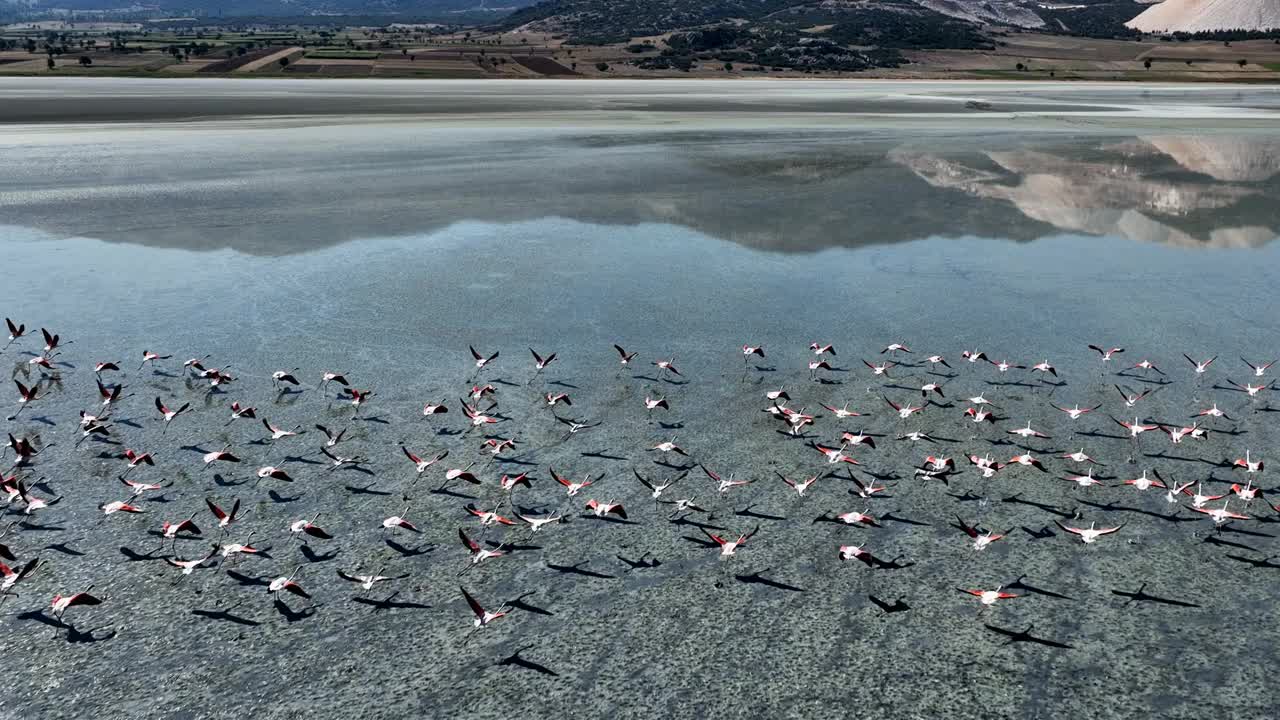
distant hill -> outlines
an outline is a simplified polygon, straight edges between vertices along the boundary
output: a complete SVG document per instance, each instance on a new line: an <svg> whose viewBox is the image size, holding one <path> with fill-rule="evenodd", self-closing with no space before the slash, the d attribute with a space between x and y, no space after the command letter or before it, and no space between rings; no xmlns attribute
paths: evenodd
<svg viewBox="0 0 1280 720"><path fill-rule="evenodd" d="M747 66L746 70L778 67L814 72L855 71L873 67L894 67L908 63L903 51L930 49L994 49L994 34L1003 29L1037 29L1051 32L1101 37L1122 37L1137 34L1123 25L1146 8L1133 0L1074 0L1068 3L1030 2L1026 0L546 0L513 13L496 27L504 30L560 34L576 45L632 43L638 53L660 48L659 57L647 56L634 64L646 69L687 69L695 62L721 62Z"/></svg>
<svg viewBox="0 0 1280 720"><path fill-rule="evenodd" d="M1097 30L1104 23L1123 33L1123 23L1141 13L1147 6L1134 0L1072 0L1068 2L1032 2L1025 0L545 0L513 14L504 23L505 27L568 31L576 37L616 42L629 37L656 35L676 30L723 22L754 25L780 24L800 27L833 24L879 25L886 35L901 29L912 30L907 25L929 24L963 36L963 29L953 21L961 21L971 26L999 26L1079 33L1073 22L1077 17L1089 19L1081 24Z"/></svg>
<svg viewBox="0 0 1280 720"><path fill-rule="evenodd" d="M533 0L145 0L0 0L0 7L22 12L28 16L61 16L67 11L92 12L145 17L177 16L218 17L272 17L379 16L427 21L480 23L498 20L513 11L532 4Z"/></svg>
<svg viewBox="0 0 1280 720"><path fill-rule="evenodd" d="M1194 33L1239 30L1259 31L1263 30L1280 29L1280 0L1166 0L1153 6L1128 23L1128 27L1145 32L1175 32Z"/></svg>
<svg viewBox="0 0 1280 720"><path fill-rule="evenodd" d="M242 18L252 22L269 22L274 17L293 24L308 20L341 25L343 17L362 24L379 24L378 19L484 25L569 33L575 41L602 44L725 23L767 31L779 28L801 30L839 25L836 34L849 39L906 34L902 40L870 43L905 47L974 47L973 29L988 26L1107 36L1126 32L1123 24L1146 8L1135 0L900 0L543 0L254 0L0 0L0 17L44 18L59 19L72 16L135 20L186 16L199 19Z"/></svg>
<svg viewBox="0 0 1280 720"><path fill-rule="evenodd" d="M503 29L562 33L574 44L611 44L645 39L663 48L661 56L646 58L643 62L656 69L684 68L695 59L820 71L852 71L878 66L894 66L905 62L899 50L919 48L988 48L994 45L979 24L934 11L910 0L881 0L877 2L799 2L791 0L549 0L513 13L500 24Z"/></svg>

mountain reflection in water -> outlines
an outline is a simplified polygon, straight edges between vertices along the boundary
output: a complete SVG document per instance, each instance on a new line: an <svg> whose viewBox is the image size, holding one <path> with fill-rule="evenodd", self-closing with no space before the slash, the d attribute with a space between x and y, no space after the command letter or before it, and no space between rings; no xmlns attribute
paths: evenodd
<svg viewBox="0 0 1280 720"><path fill-rule="evenodd" d="M1050 134L924 136L907 139L902 132L797 131L525 132L499 129L429 130L414 125L377 127L354 125L296 129L250 128L228 133L170 133L164 154L137 132L100 131L91 141L73 134L0 152L0 207L8 224L32 227L56 237L77 236L199 251L226 248L260 256L298 253L362 238L423 234L467 220L505 223L557 216L605 226L658 222L675 224L746 246L773 252L805 252L943 237L973 236L1022 241L1063 233L1082 233L1185 247L1257 248L1275 238L1280 222L1280 135L1260 133L1233 135L1066 136Z"/></svg>
<svg viewBox="0 0 1280 720"><path fill-rule="evenodd" d="M974 197L1000 201L1012 205L1027 218L1044 222L1060 230L1187 247L1258 247L1275 239L1277 226L1276 189L1271 181L1280 170L1280 140L1250 138L1153 136L1107 144L1076 158L1028 149L984 152L981 157L949 157L904 147L893 150L891 156L936 188L958 190Z"/></svg>

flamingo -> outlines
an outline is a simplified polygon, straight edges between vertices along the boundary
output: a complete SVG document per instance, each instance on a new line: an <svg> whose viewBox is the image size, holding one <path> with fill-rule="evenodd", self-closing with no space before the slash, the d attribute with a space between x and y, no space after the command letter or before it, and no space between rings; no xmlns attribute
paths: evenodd
<svg viewBox="0 0 1280 720"><path fill-rule="evenodd" d="M496 351L491 355L485 356L480 353L473 347L469 345L469 349L475 363L475 368L477 373L482 369L497 359L500 355L500 351Z"/></svg>
<svg viewBox="0 0 1280 720"><path fill-rule="evenodd" d="M155 406L157 410L163 418L164 426L163 434L167 433L167 429L172 421L190 408L190 403L186 403L176 409L171 409L164 404L160 397L157 396L154 401Z"/></svg>
<svg viewBox="0 0 1280 720"><path fill-rule="evenodd" d="M467 603L475 616L473 623L473 632L487 626L493 622L507 615L506 605L502 606L496 611L488 611L467 592L465 588L460 587L460 590Z"/></svg>
<svg viewBox="0 0 1280 720"><path fill-rule="evenodd" d="M1251 458L1250 450L1246 450L1246 454L1244 458L1238 458L1233 461L1232 468L1243 468L1247 473L1252 474L1262 472L1265 468L1265 464L1263 460L1253 461Z"/></svg>
<svg viewBox="0 0 1280 720"><path fill-rule="evenodd" d="M1000 586L995 589L991 590L956 588L961 592L977 597L982 606L987 607L993 606L998 602L1003 600L1019 598L1022 595L1004 592Z"/></svg>
<svg viewBox="0 0 1280 720"><path fill-rule="evenodd" d="M279 428L271 424L267 419L263 418L261 422L271 435L271 441L277 441L289 437L298 435L302 425L297 425L291 430L287 430Z"/></svg>
<svg viewBox="0 0 1280 720"><path fill-rule="evenodd" d="M581 490L593 484L590 475L585 476L583 480L579 482L574 482L556 473L553 467L548 469L554 480L566 488L566 495L570 497L574 496Z"/></svg>
<svg viewBox="0 0 1280 720"><path fill-rule="evenodd" d="M315 524L322 513L316 512L311 520L300 519L293 522L289 525L289 530L293 537L300 535L305 535L323 540L332 539L333 535Z"/></svg>
<svg viewBox="0 0 1280 720"><path fill-rule="evenodd" d="M1088 528L1079 528L1067 526L1060 521L1054 520L1063 531L1079 536L1083 544L1091 544L1097 541L1100 537L1117 532L1123 528L1123 524L1119 526L1104 528L1097 528L1095 523L1091 523Z"/></svg>
<svg viewBox="0 0 1280 720"><path fill-rule="evenodd" d="M281 576L271 580L267 587L268 594L274 595L283 591L288 592L308 600L311 600L311 595L300 586L294 579L301 571L301 566L298 566L289 576Z"/></svg>
<svg viewBox="0 0 1280 720"><path fill-rule="evenodd" d="M384 533L388 530L394 531L402 528L414 533L419 533L422 531L407 519L408 506L407 504L399 514L390 516L381 521L381 526Z"/></svg>
<svg viewBox="0 0 1280 720"><path fill-rule="evenodd" d="M708 532L705 528L699 528L702 532L719 546L720 559L725 559L734 556L739 549L759 531L758 524L751 532L739 535L736 539L727 540L719 535Z"/></svg>
<svg viewBox="0 0 1280 720"><path fill-rule="evenodd" d="M596 518L604 518L608 515L613 514L623 519L627 519L627 514L625 508L620 503L609 503L601 502L595 499L590 499L585 505L586 509L591 511Z"/></svg>
<svg viewBox="0 0 1280 720"><path fill-rule="evenodd" d="M173 355L162 355L145 349L142 354L142 361L137 370L141 371L148 362L153 364L157 361L171 359Z"/></svg>
<svg viewBox="0 0 1280 720"><path fill-rule="evenodd" d="M54 617L61 621L65 613L69 608L79 606L93 606L101 604L102 600L90 594L93 586L91 584L83 591L67 595L55 594L52 599L51 606Z"/></svg>
<svg viewBox="0 0 1280 720"><path fill-rule="evenodd" d="M634 352L628 352L619 345L615 344L613 346L620 358L620 364L624 366L629 365L631 361L635 358L638 353Z"/></svg>
<svg viewBox="0 0 1280 720"><path fill-rule="evenodd" d="M10 318L6 318L6 324L9 333L7 343L0 350L1 353L16 341L25 335L26 328L24 324L15 324Z"/></svg>
<svg viewBox="0 0 1280 720"><path fill-rule="evenodd" d="M336 571L337 575L342 579L358 584L362 590L367 591L372 589L375 584L405 578L409 575L405 574L394 576L385 576L381 574L384 570L382 567L377 572L371 575L361 575L346 572L340 569Z"/></svg>

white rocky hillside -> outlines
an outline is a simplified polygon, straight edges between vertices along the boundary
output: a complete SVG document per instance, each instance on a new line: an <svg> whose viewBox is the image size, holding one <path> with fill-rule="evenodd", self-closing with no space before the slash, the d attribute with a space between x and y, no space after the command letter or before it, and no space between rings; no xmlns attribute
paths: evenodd
<svg viewBox="0 0 1280 720"><path fill-rule="evenodd" d="M1239 29L1250 30L1280 29L1280 0L1166 0L1153 6L1126 24L1131 28L1145 32L1196 32Z"/></svg>

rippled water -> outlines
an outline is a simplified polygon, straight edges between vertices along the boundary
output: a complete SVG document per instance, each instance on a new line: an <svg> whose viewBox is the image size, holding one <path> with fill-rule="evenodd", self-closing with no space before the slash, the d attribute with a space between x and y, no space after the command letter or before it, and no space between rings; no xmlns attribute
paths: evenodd
<svg viewBox="0 0 1280 720"><path fill-rule="evenodd" d="M1148 468L1215 484L1231 476L1212 464L1250 447L1266 453L1278 439L1267 402L1251 403L1224 383L1251 380L1240 358L1271 360L1280 328L1280 135L1254 128L1140 128L912 129L831 121L825 126L717 127L704 116L695 127L651 123L553 128L348 119L333 124L244 122L0 127L0 313L73 339L60 358L65 383L10 428L53 443L38 468L67 499L45 516L66 530L22 530L14 545L49 561L27 596L6 601L1 624L21 658L11 691L39 717L77 716L79 706L57 704L71 686L115 712L178 717L188 707L341 717L354 701L372 717L603 714L818 716L834 705L872 708L881 716L1131 717L1136 706L1178 717L1261 717L1276 699L1265 674L1276 659L1269 615L1275 572L1225 558L1224 552L1262 558L1276 550L1271 520L1212 546L1200 522L1159 522L1164 499L1106 487L1090 495L1046 477L1009 470L989 484L963 474L948 486L913 482L909 470L928 449L901 442L880 397L915 398L922 368L881 385L861 365L894 340L953 360L946 406L931 407L919 426L947 437L946 453L1015 451L960 424L963 398L984 391L1011 419L1048 429L1058 452L1084 442L1120 477ZM538 543L462 579L487 601L531 595L551 616L523 610L464 644L467 611L456 592L462 499L424 494L412 502L431 550L406 559L383 546L376 520L401 509L402 443L473 457L478 438L441 434L418 413L424 400L455 401L472 371L467 346L503 351L493 380L535 482L527 502L574 512L545 470L604 474L599 491L628 504L637 526L598 525L576 518ZM233 495L244 496L276 556L244 569L275 576L303 561L278 529L319 509L342 534L336 559L307 562L304 578L321 603L313 618L277 613L256 588L236 586L220 569L173 587L167 565L126 562L124 548L153 543L143 529ZM839 477L798 502L773 475L819 472L816 453L779 433L760 411L773 387L789 387L799 407L845 401L877 413L860 426L884 436L863 470L894 477L894 496L873 506L900 519L865 532L810 523L819 513L863 508ZM674 435L703 463L757 480L719 520L735 531L763 524L757 543L731 564L717 563L650 504L629 470L664 473L643 448ZM1178 421L1212 397L1240 419L1192 451L1172 451L1161 437L1131 466L1131 446L1105 416L1080 436L1048 403L1103 403L1123 416L1111 383L1140 380L1102 376L1086 343L1125 345L1128 364L1149 356L1175 380L1148 400L1150 416ZM308 435L287 452L253 440L257 428L221 427L229 399L255 402L278 424L351 424L354 447L371 458L369 485L289 459L302 481L271 496L197 471L197 450L233 443L254 467L315 444ZM95 506L116 494L114 446L73 447L75 412L94 402L93 361L119 359L134 397L121 412L123 442L155 450L175 489L150 515L97 525ZM53 643L47 626L23 617L46 595L94 581L110 599L91 616L117 634L102 642ZM327 368L378 391L366 422L315 392L273 401L267 374L299 365L308 384ZM572 441L538 403L539 386L526 387L529 346L561 355L548 378L573 395L572 416L604 424ZM332 573L364 562L414 573L399 599L423 605L371 612ZM197 383L134 370L142 348L230 365L239 379L224 395L206 395ZM1090 547L1032 533L1055 518L1023 500L1130 523L1121 541ZM965 348L1025 363L1052 357L1063 385L1023 383L959 364ZM1036 594L979 617L955 586L1008 583L1018 577L1067 598ZM864 541L915 566L866 572L832 560L841 542ZM1017 534L977 557L949 524L956 512ZM149 411L150 395L191 399L197 411L165 436ZM841 353L827 384L809 381L806 345L833 341ZM675 386L647 373L649 360L674 355L689 383ZM1071 649L1005 642L985 624L1062 641ZM1219 357L1212 383L1195 384L1182 354ZM662 393L675 407L655 425L638 406L641 396ZM559 676L493 664L519 648ZM904 598L913 610L882 618L867 597ZM619 373L613 342L641 352L639 371ZM1142 582L1153 594L1197 607L1123 601ZM661 568L628 572L616 556L659 557ZM768 361L743 367L741 344L764 344ZM2 358L22 377L31 339ZM170 673L163 688L120 667ZM244 623L201 616L232 605ZM841 427L822 419L813 438L828 441ZM701 476L685 487L711 501ZM580 561L599 578L562 569ZM84 555L50 549L57 537Z"/></svg>

